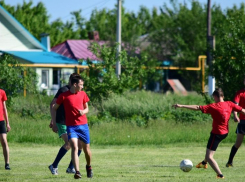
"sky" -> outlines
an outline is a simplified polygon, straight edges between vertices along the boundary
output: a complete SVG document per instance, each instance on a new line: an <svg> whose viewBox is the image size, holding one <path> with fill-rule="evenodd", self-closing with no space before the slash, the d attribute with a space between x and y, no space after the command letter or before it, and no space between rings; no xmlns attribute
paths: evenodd
<svg viewBox="0 0 245 182"><path fill-rule="evenodd" d="M32 0L32 1L35 6L38 2L42 1L47 9L52 21L56 20L57 18L61 18L64 22L71 19L71 17L70 12L77 11L81 9L82 9L82 15L87 21L89 18L91 13L95 8L99 10L105 8L109 9L113 9L117 3L117 0ZM145 6L150 9L154 8L152 7L157 7L157 8L161 6L165 3L170 6L170 0L124 0L124 5L127 11L131 12L132 11L136 13L138 12L141 5ZM245 2L244 0L211 0L211 4L217 4L221 6L224 11L227 8L232 8L234 4L235 5L239 7L242 2ZM13 5L22 4L24 0L4 0L5 3L9 5ZM190 4L191 0L177 0L178 3L185 3ZM206 4L208 0L199 0L199 1L202 5ZM24 1L28 2L31 0L26 0Z"/></svg>

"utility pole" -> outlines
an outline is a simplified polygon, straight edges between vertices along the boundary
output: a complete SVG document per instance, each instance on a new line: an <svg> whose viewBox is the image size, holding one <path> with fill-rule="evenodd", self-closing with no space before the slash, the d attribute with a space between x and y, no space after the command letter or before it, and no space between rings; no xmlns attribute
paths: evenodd
<svg viewBox="0 0 245 182"><path fill-rule="evenodd" d="M211 36L211 0L208 0L207 9L207 62L209 65L209 72L208 81L209 95L213 95L212 94L215 88L215 77L213 76L212 75L213 58L211 50L212 51L214 48L214 38L215 37Z"/></svg>
<svg viewBox="0 0 245 182"><path fill-rule="evenodd" d="M117 11L117 37L116 35L117 40L116 40L118 44L117 55L116 71L116 73L118 77L118 79L121 73L121 66L119 58L119 55L121 51L121 4L122 0L118 0Z"/></svg>

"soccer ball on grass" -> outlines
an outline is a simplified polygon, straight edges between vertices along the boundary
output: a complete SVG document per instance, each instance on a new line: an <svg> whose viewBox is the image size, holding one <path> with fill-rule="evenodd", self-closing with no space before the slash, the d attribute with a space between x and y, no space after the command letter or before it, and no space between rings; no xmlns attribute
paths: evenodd
<svg viewBox="0 0 245 182"><path fill-rule="evenodd" d="M185 172L187 172L191 171L192 167L193 167L193 163L188 159L185 159L181 161L180 165L180 169Z"/></svg>

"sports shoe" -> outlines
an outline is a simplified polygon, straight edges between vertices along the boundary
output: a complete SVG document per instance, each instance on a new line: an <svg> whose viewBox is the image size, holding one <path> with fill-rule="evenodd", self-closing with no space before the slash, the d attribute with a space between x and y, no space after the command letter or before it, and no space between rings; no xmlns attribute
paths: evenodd
<svg viewBox="0 0 245 182"><path fill-rule="evenodd" d="M74 176L75 179L80 179L82 176L79 171L75 173Z"/></svg>
<svg viewBox="0 0 245 182"><path fill-rule="evenodd" d="M86 164L87 177L88 178L92 178L93 176L92 167L91 166L87 166Z"/></svg>
<svg viewBox="0 0 245 182"><path fill-rule="evenodd" d="M216 178L219 179L224 179L224 176L222 175L217 175Z"/></svg>
<svg viewBox="0 0 245 182"><path fill-rule="evenodd" d="M207 169L208 167L208 165L207 164L203 165L201 161L200 163L196 165L196 168L202 168Z"/></svg>
<svg viewBox="0 0 245 182"><path fill-rule="evenodd" d="M70 169L72 168L67 168L66 173L73 174L77 173L76 172L74 168Z"/></svg>
<svg viewBox="0 0 245 182"><path fill-rule="evenodd" d="M5 170L10 170L10 168L9 164L5 164Z"/></svg>
<svg viewBox="0 0 245 182"><path fill-rule="evenodd" d="M227 162L226 167L233 167L233 164L232 163L228 163Z"/></svg>
<svg viewBox="0 0 245 182"><path fill-rule="evenodd" d="M48 166L49 169L53 175L58 175L58 168L54 168L53 165Z"/></svg>

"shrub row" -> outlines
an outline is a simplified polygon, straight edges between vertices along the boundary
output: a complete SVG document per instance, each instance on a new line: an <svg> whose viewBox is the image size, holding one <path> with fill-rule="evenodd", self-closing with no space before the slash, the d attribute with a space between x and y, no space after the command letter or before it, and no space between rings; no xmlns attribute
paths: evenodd
<svg viewBox="0 0 245 182"><path fill-rule="evenodd" d="M161 119L164 120L172 120L176 122L186 122L190 123L195 122L204 122L212 118L208 115L203 114L199 111L192 111L184 109L173 109L172 106L174 103L203 105L205 104L204 100L201 95L193 94L186 96L181 96L172 94L168 95L162 94L143 91L139 91L135 92L128 92L122 95L117 95L113 94L108 100L104 100L101 105L91 104L90 102L90 112L87 114L90 125L97 124L104 122L110 122L125 121L129 122L134 123L138 126L147 126L149 120ZM36 95L29 95L25 98L22 96L15 98L13 104L9 110L12 112L18 113L21 117L28 117L37 118L50 119L49 105L53 97L52 96Z"/></svg>

